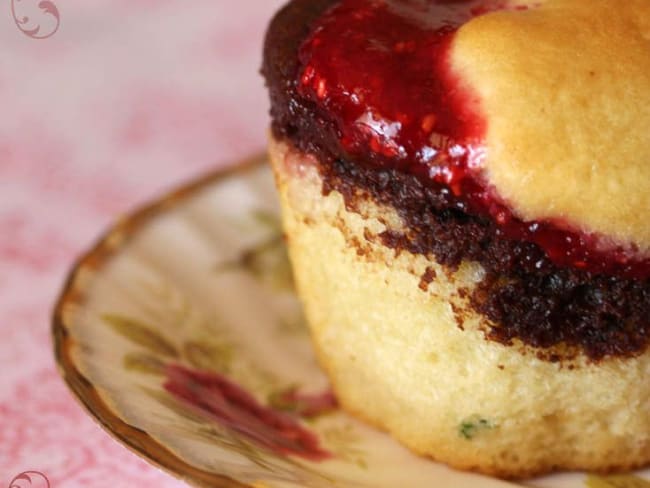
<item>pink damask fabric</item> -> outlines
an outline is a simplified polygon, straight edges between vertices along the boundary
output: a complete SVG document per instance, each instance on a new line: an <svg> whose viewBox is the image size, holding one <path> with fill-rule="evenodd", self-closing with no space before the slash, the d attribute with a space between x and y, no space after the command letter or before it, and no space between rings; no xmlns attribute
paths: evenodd
<svg viewBox="0 0 650 488"><path fill-rule="evenodd" d="M46 474L52 488L145 486L180 487L184 484L152 467L112 440L81 410L56 373L49 332L51 309L71 263L105 228L121 214L161 192L213 168L228 165L263 149L268 106L259 70L265 25L282 0L52 0L0 0L0 271L0 488L6 487L21 472L36 471Z"/></svg>

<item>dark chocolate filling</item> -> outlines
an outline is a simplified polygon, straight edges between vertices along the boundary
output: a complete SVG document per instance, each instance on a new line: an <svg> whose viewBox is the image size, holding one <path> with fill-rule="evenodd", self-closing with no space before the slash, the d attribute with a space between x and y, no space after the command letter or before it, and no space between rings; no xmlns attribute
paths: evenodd
<svg viewBox="0 0 650 488"><path fill-rule="evenodd" d="M272 129L276 137L287 140L300 150L317 156L325 195L334 190L342 193L349 209L354 210L356 201L369 196L379 203L391 205L398 211L408 231L404 233L387 232L380 237L385 246L418 254L432 254L439 263L455 268L464 260L478 261L487 270L486 277L470 298L473 307L490 320L488 338L508 344L514 339L543 350L561 344L578 349L594 361L610 356L626 357L638 355L645 351L650 341L650 280L598 274L580 269L555 265L537 244L504 238L490 217L472 214L465 204L443 185L424 184L416 177L396 170L370 167L341 150L340 135L327 113L298 93L297 80L299 71L298 50L311 31L311 25L337 0L294 0L276 15L266 37L263 71L271 96Z"/></svg>

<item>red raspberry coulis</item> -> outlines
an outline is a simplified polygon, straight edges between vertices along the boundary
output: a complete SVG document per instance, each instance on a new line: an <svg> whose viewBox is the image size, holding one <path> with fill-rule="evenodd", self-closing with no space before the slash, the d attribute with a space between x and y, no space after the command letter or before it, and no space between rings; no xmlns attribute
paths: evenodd
<svg viewBox="0 0 650 488"><path fill-rule="evenodd" d="M650 258L640 257L635 247L603 248L603 237L575 231L561 221L523 221L485 182L483 175L487 123L481 111L480 100L452 71L449 60L450 48L459 27L474 17L507 7L507 2L464 0L342 0L324 14L315 24L299 51L300 67L298 92L335 120L338 128L341 148L356 161L382 168L390 168L416 175L427 184L449 191L473 213L488 216L496 222L500 233L509 239L533 242L540 246L555 264L592 272L635 278L650 278Z"/></svg>

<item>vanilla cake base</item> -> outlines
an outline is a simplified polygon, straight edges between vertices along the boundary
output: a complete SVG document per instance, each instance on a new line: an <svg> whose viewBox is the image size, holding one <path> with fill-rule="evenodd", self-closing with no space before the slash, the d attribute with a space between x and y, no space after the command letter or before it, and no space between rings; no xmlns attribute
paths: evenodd
<svg viewBox="0 0 650 488"><path fill-rule="evenodd" d="M393 208L381 208L368 199L353 212L346 209L342 195L334 190L324 197L316 160L272 138L270 153L283 213L283 223L300 298L303 303L319 360L329 377L339 401L346 410L387 431L412 450L454 467L505 477L525 477L560 469L598 471L627 470L650 462L650 352L634 358L610 358L595 363L579 356L570 361L552 362L539 358L534 348L520 344L506 345L485 339L486 319L472 309L466 297L485 274L479 263L465 262L455 272L438 264L433 258L390 249L373 237L387 229L399 229L402 223Z"/></svg>

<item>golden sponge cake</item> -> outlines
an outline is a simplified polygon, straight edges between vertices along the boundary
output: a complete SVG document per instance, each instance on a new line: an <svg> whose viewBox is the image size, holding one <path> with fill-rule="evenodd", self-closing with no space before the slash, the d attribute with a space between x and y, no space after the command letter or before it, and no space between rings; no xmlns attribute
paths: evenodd
<svg viewBox="0 0 650 488"><path fill-rule="evenodd" d="M344 409L387 431L416 452L455 467L508 478L532 476L558 470L623 471L650 463L650 232L646 224L650 207L650 66L650 2L603 0L489 1L381 0L293 0L273 19L266 39L263 71L271 96L272 131L269 152L282 204L283 223L300 298L304 306L318 356Z"/></svg>

